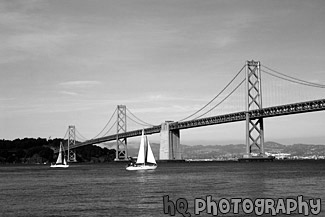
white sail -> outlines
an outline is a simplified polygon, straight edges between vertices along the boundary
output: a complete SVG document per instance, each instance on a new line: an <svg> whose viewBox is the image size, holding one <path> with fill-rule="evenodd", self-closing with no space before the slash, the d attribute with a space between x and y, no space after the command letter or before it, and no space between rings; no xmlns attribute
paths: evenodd
<svg viewBox="0 0 325 217"><path fill-rule="evenodd" d="M57 159L56 164L60 164L63 163L62 160L62 153L63 155L62 150L62 142L60 145L58 158Z"/></svg>
<svg viewBox="0 0 325 217"><path fill-rule="evenodd" d="M138 154L137 161L136 163L138 164L142 164L145 163L145 144L144 131L142 131L142 135L141 139L140 146Z"/></svg>
<svg viewBox="0 0 325 217"><path fill-rule="evenodd" d="M151 147L147 138L147 136L144 136L144 131L143 129L142 134L140 145L138 156L136 164L130 163L130 165L126 167L126 170L136 171L137 170L153 170L157 168L157 166ZM152 164L146 164L147 162Z"/></svg>
<svg viewBox="0 0 325 217"><path fill-rule="evenodd" d="M147 162L151 163L156 164L156 163L152 150L148 139L147 142L147 146L148 144L147 153Z"/></svg>
<svg viewBox="0 0 325 217"><path fill-rule="evenodd" d="M56 163L53 165L52 163L50 167L53 168L67 168L70 166L67 163L65 156L63 146L61 142L60 145L58 157Z"/></svg>

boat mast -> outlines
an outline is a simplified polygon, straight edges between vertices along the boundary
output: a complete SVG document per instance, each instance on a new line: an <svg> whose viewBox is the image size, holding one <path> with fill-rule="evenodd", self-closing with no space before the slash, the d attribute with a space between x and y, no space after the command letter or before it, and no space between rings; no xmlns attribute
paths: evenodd
<svg viewBox="0 0 325 217"><path fill-rule="evenodd" d="M64 152L62 142L60 144L61 148L62 146L61 153L61 161L63 165L64 163Z"/></svg>
<svg viewBox="0 0 325 217"><path fill-rule="evenodd" d="M148 152L148 145L147 136L145 136L145 149L144 147L145 155L145 159L144 166L146 162L147 162Z"/></svg>

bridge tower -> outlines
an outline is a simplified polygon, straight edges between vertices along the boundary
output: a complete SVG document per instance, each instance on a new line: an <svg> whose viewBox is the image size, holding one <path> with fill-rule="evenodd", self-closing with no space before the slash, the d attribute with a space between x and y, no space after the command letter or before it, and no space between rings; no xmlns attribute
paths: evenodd
<svg viewBox="0 0 325 217"><path fill-rule="evenodd" d="M178 160L182 159L180 144L180 130L178 129L171 130L170 127L170 123L172 123L171 121L167 121L161 124L160 141L159 159L162 160Z"/></svg>
<svg viewBox="0 0 325 217"><path fill-rule="evenodd" d="M71 126L71 124L68 128L68 156L67 154L68 158L67 161L70 162L76 162L76 154L75 150L70 149L70 145L74 146L75 145L75 141L76 135L75 126Z"/></svg>
<svg viewBox="0 0 325 217"><path fill-rule="evenodd" d="M248 112L255 109L262 109L262 93L261 82L260 61L247 61L246 66L246 156L243 156L249 158L255 155L261 156L265 157L264 144L264 131L263 118L251 119Z"/></svg>
<svg viewBox="0 0 325 217"><path fill-rule="evenodd" d="M127 160L128 156L127 151L127 138L123 138L119 136L120 133L124 133L127 131L126 112L126 106L124 105L118 105L117 108L117 125L116 144L116 156L115 161L123 160Z"/></svg>

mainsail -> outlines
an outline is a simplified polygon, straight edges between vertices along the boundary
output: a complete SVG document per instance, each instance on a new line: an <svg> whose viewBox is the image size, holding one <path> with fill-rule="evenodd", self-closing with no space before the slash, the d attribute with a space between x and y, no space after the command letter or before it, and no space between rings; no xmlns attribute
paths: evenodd
<svg viewBox="0 0 325 217"><path fill-rule="evenodd" d="M142 130L141 143L140 141L140 146L138 154L137 161L136 163L138 164L142 164L145 163L145 142L144 133Z"/></svg>
<svg viewBox="0 0 325 217"><path fill-rule="evenodd" d="M63 159L64 157L62 151L62 143L60 143L59 154L57 159L56 164L62 164L63 163Z"/></svg>

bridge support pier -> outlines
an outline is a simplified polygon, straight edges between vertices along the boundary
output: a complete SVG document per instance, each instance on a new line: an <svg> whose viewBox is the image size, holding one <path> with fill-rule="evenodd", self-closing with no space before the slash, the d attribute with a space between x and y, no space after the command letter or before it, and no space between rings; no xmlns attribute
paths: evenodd
<svg viewBox="0 0 325 217"><path fill-rule="evenodd" d="M74 146L75 145L75 141L76 135L75 126L69 126L68 131L68 156L67 154L68 158L67 161L70 162L77 162L76 158L76 154L75 150L71 150L70 147L70 145Z"/></svg>
<svg viewBox="0 0 325 217"><path fill-rule="evenodd" d="M171 122L164 122L166 123L162 123L161 127L160 138L160 145L159 160L178 160L182 159L181 153L180 142L180 133L179 129L175 130L170 130L170 126L169 128Z"/></svg>

